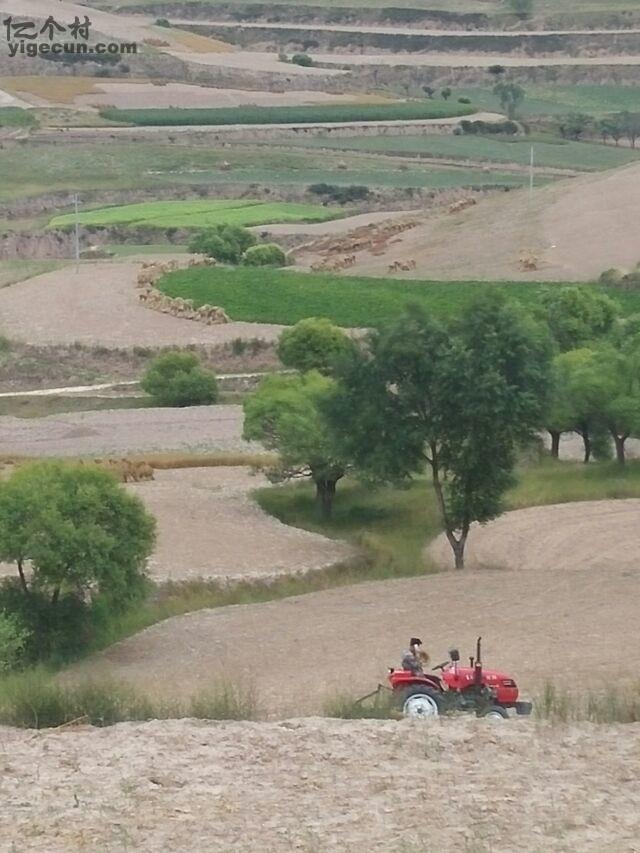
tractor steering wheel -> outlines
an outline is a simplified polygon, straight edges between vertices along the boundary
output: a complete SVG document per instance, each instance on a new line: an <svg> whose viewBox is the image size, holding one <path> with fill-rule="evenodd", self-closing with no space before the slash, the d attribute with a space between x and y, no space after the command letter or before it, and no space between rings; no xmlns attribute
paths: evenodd
<svg viewBox="0 0 640 853"><path fill-rule="evenodd" d="M433 671L440 670L444 671L445 666L449 665L449 661L448 660L444 662L433 667Z"/></svg>

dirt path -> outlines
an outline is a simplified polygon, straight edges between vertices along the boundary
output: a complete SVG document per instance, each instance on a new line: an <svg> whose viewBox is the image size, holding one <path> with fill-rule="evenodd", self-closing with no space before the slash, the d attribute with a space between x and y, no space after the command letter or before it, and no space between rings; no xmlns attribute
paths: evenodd
<svg viewBox="0 0 640 853"><path fill-rule="evenodd" d="M502 725L468 719L432 724L402 722L314 720L281 723L203 723L185 720L39 733L1 728L4 781L0 820L4 849L43 853L67 853L78 850L108 851L246 853L317 853L410 853L426 850L448 853L517 850L523 853L638 853L640 798L636 767L640 753L640 726L538 726L525 722Z"/></svg>
<svg viewBox="0 0 640 853"><path fill-rule="evenodd" d="M184 408L151 408L80 412L29 419L6 416L0 417L0 446L4 455L29 456L85 456L89 457L133 454L154 451L254 451L259 448L242 441L242 407L235 404Z"/></svg>
<svg viewBox="0 0 640 853"><path fill-rule="evenodd" d="M640 164L633 164L616 170L596 175L588 175L536 189L530 204L525 192L503 193L484 198L476 205L454 215L447 213L430 217L425 223L401 235L394 251L378 257L363 252L358 254L356 265L348 271L360 275L387 275L388 264L397 258L416 260L416 269L404 277L440 279L559 281L596 280L602 271L611 267L633 268L638 261L636 212L640 205ZM522 271L519 260L523 250L530 250L538 258L538 269L528 272ZM457 250L451 253L452 240Z"/></svg>
<svg viewBox="0 0 640 853"><path fill-rule="evenodd" d="M526 695L539 690L548 679L572 689L598 688L613 679L618 683L637 683L636 671L627 664L640 656L640 632L628 629L637 622L640 578L638 524L640 501L572 505L570 509L586 521L570 525L561 511L549 518L547 509L530 511L539 518L535 541L540 542L540 530L550 545L547 560L534 558L522 568L446 573L409 579L360 584L267 603L196 612L160 623L116 645L78 667L76 671L123 678L156 693L186 696L221 676L253 682L269 714L316 713L327 697L347 688L352 695L364 694L386 678L386 668L397 664L402 647L411 635L422 636L435 662L446 658L448 648L458 645L464 657L472 652L477 635L485 636L485 661L514 674ZM517 527L508 542L514 556L520 547ZM304 666L292 666L302 648ZM237 649L252 649L248 660ZM557 552L560 562L557 567L551 556Z"/></svg>
<svg viewBox="0 0 640 853"><path fill-rule="evenodd" d="M141 306L135 284L139 264L128 262L82 263L78 273L71 267L37 276L12 287L0 289L0 326L8 337L34 344L66 344L75 342L112 347L183 345L194 343L219 344L238 338L259 338L275 340L283 327L263 324L235 323L212 326L167 315Z"/></svg>
<svg viewBox="0 0 640 853"><path fill-rule="evenodd" d="M158 522L158 542L149 565L149 573L154 580L181 580L205 577L229 579L271 577L281 574L296 574L318 569L349 558L355 553L347 546L319 535L285 525L263 512L250 496L250 491L268 484L265 476L252 476L248 468L221 467L155 471L155 481L128 486L130 490L141 497Z"/></svg>
<svg viewBox="0 0 640 853"><path fill-rule="evenodd" d="M284 223L260 226L250 229L256 233L266 233L273 235L307 234L311 236L320 236L332 234L343 234L353 229L398 218L403 218L420 215L425 212L421 209L413 210L381 211L369 212L334 220L318 223Z"/></svg>

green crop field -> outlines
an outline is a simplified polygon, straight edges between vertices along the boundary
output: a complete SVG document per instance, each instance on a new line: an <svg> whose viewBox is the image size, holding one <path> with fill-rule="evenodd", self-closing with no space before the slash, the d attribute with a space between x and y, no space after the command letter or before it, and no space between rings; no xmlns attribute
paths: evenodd
<svg viewBox="0 0 640 853"><path fill-rule="evenodd" d="M640 109L640 86L611 84L593 85L559 86L554 84L545 86L525 84L526 96L519 109L520 114L525 118L529 116L550 116L565 115L572 112L582 112L597 118L611 113L627 111L634 112ZM452 87L452 98L467 97L480 109L491 111L501 111L500 103L489 87Z"/></svg>
<svg viewBox="0 0 640 853"><path fill-rule="evenodd" d="M319 206L293 203L265 202L244 199L240 200L173 201L151 202L96 209L80 213L78 217L80 224L97 226L120 225L143 226L162 228L208 228L222 223L247 227L279 222L327 221L343 215L342 211ZM55 217L49 222L50 227L71 227L76 221L75 213Z"/></svg>
<svg viewBox="0 0 640 853"><path fill-rule="evenodd" d="M31 127L37 124L36 118L31 111L16 107L2 107L0 110L0 127Z"/></svg>
<svg viewBox="0 0 640 853"><path fill-rule="evenodd" d="M144 126L181 126L255 124L324 123L367 121L408 120L436 119L468 115L474 112L475 108L469 105L448 103L427 100L384 104L336 104L282 107L266 107L250 106L204 109L126 109L108 108L101 111L101 115L108 120Z"/></svg>
<svg viewBox="0 0 640 853"><path fill-rule="evenodd" d="M431 188L462 186L516 186L523 182L522 176L505 174L498 169L487 172L471 168L435 168L390 157L363 153L337 152L319 158L315 150L291 149L284 145L244 146L238 145L233 148L213 148L203 145L174 145L142 141L134 143L110 140L109 144L81 144L73 146L73 157L65 146L48 144L25 144L2 150L2 180L0 184L0 201L56 191L125 190L225 184L291 185L304 186L322 182L341 185L358 184L375 187ZM220 169L224 161L230 162L229 170Z"/></svg>
<svg viewBox="0 0 640 853"><path fill-rule="evenodd" d="M536 164L540 166L592 171L612 168L626 164L640 158L640 149L636 150L591 142L577 142L558 139L546 140L524 137L497 138L489 136L432 134L428 135L369 136L345 138L306 140L305 146L378 153L445 158L461 160L492 161L496 163L514 163L525 166L529 164L531 147L533 143Z"/></svg>
<svg viewBox="0 0 640 853"><path fill-rule="evenodd" d="M418 303L437 315L453 315L484 289L495 289L509 294L520 302L534 304L546 285L533 283L428 282L420 281L405 282L392 279L308 274L291 270L210 269L179 270L164 277L159 284L160 290L173 297L191 298L197 306L206 303L222 306L233 320L291 325L308 316L327 317L335 323L345 327L364 327L381 325L390 317L399 314L409 303ZM611 295L619 301L624 314L640 311L640 294L620 293L613 291Z"/></svg>

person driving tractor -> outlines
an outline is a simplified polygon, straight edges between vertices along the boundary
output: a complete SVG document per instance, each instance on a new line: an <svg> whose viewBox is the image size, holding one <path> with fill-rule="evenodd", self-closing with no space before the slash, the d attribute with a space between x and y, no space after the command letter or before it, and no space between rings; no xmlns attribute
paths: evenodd
<svg viewBox="0 0 640 853"><path fill-rule="evenodd" d="M401 665L403 670L407 670L415 674L423 673L423 668L429 663L430 657L426 650L422 649L422 640L414 637L410 639L409 650L404 653L402 657L402 661Z"/></svg>

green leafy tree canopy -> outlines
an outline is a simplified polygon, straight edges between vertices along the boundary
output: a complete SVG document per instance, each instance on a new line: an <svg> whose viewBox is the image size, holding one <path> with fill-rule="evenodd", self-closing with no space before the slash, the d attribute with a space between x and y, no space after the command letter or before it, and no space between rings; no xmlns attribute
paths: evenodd
<svg viewBox="0 0 640 853"><path fill-rule="evenodd" d="M324 405L335 389L334 381L316 371L311 371L302 375L272 375L265 378L255 392L246 398L244 405L244 438L261 442L267 448L278 452L280 456L280 467L271 473L272 479L287 479L304 476L310 477L316 485L316 496L319 513L326 518L330 517L337 483L344 475L347 467L345 460L336 451L324 412Z"/></svg>
<svg viewBox="0 0 640 853"><path fill-rule="evenodd" d="M490 520L501 513L503 493L511 485L516 445L529 437L542 420L547 392L551 345L546 331L497 295L488 296L470 306L459 319L445 327L416 307L385 330L370 337L367 348L360 348L337 372L338 392L329 403L330 417L348 456L357 468L384 482L409 478L428 467L447 539L453 550L457 568L464 566L464 551L471 524Z"/></svg>
<svg viewBox="0 0 640 853"><path fill-rule="evenodd" d="M278 341L277 355L284 366L304 372L314 369L325 375L330 374L338 361L352 350L353 342L342 329L334 325L327 318L306 318L282 332Z"/></svg>
<svg viewBox="0 0 640 853"><path fill-rule="evenodd" d="M0 560L16 564L23 594L28 597L31 591L47 594L54 607L61 595L70 592L86 597L100 596L116 608L122 608L143 590L145 565L154 544L155 522L138 498L130 494L108 473L95 467L53 462L38 462L18 468L0 489Z"/></svg>

